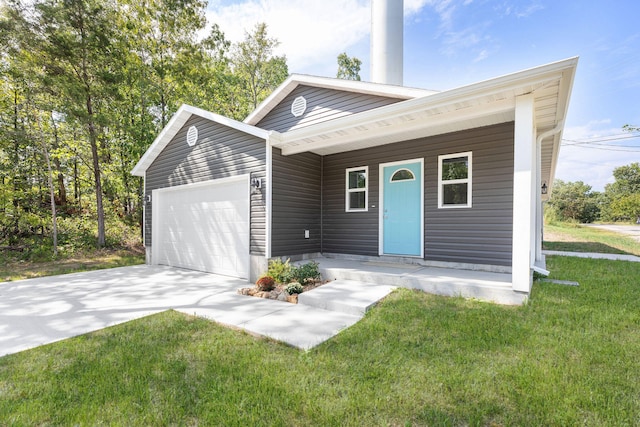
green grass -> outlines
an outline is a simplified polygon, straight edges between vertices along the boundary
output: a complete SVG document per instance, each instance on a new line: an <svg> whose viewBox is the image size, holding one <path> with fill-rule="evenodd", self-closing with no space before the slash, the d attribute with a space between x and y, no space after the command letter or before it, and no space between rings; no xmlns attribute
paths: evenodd
<svg viewBox="0 0 640 427"><path fill-rule="evenodd" d="M629 237L620 234L604 230L587 227L579 224L565 223L555 223L551 224L545 224L544 228L545 238L543 248L547 250L582 252L592 252L622 254L628 254L640 256L640 243Z"/></svg>
<svg viewBox="0 0 640 427"><path fill-rule="evenodd" d="M141 264L145 262L144 252L137 248L130 249L110 250L106 249L80 253L69 256L60 256L58 260L48 261L33 261L16 259L5 254L0 260L0 281L11 281L31 278L110 268Z"/></svg>
<svg viewBox="0 0 640 427"><path fill-rule="evenodd" d="M547 258L553 278L580 281L579 288L536 282L530 302L522 307L508 307L475 301L436 296L408 290L397 290L364 317L362 321L308 353L172 311L0 359L0 425L254 425L287 426L461 425L630 426L640 424L640 285L640 263L556 257Z"/></svg>

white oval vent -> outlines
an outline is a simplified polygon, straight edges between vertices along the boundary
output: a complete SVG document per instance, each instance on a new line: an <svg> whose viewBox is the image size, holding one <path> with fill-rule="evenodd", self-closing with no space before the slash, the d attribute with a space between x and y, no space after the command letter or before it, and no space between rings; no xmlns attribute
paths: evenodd
<svg viewBox="0 0 640 427"><path fill-rule="evenodd" d="M195 145L198 139L198 130L195 126L191 126L188 130L186 139L189 146L191 147Z"/></svg>
<svg viewBox="0 0 640 427"><path fill-rule="evenodd" d="M306 99L302 96L298 96L300 97L295 98L291 106L291 112L294 116L295 117L300 117L306 110L307 104Z"/></svg>

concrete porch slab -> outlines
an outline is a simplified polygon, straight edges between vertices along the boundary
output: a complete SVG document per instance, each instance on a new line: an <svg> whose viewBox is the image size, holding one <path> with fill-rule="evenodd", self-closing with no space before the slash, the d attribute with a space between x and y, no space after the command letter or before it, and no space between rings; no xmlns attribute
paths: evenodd
<svg viewBox="0 0 640 427"><path fill-rule="evenodd" d="M458 296L509 305L521 305L527 300L528 295L511 290L511 274L505 273L437 267L417 266L413 264L396 264L372 262L368 260L362 261L350 259L324 258L318 258L319 267L324 278L331 280L350 280L381 285L419 289L429 293L447 296Z"/></svg>

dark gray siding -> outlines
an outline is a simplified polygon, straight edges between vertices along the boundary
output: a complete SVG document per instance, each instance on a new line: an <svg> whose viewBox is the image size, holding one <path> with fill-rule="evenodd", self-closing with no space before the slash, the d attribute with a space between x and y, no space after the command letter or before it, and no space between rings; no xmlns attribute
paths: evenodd
<svg viewBox="0 0 640 427"><path fill-rule="evenodd" d="M513 122L471 130L327 156L323 160L323 252L368 255L378 255L378 186L379 164L410 159L424 158L425 200L425 259L429 260L499 265L511 265L513 182ZM473 151L473 207L458 209L437 209L437 185L438 155ZM369 212L345 212L345 168L369 166Z"/></svg>
<svg viewBox="0 0 640 427"><path fill-rule="evenodd" d="M251 192L250 250L252 254L265 255L266 184L266 149L264 140L242 132L196 116L192 116L146 171L146 185L145 194L151 194L151 190L234 176L250 173L252 177L263 179L263 187L260 192ZM145 222L145 244L150 247L152 235L152 212L151 203L146 203ZM190 148L186 142L186 131L192 124L198 128L199 137L197 144Z"/></svg>
<svg viewBox="0 0 640 427"><path fill-rule="evenodd" d="M280 149L274 149L272 160L273 169L272 174L273 185L272 202L272 256L294 255L321 252L321 157L311 153L306 153L289 156L282 156ZM310 230L310 239L304 239L304 230Z"/></svg>
<svg viewBox="0 0 640 427"><path fill-rule="evenodd" d="M401 101L401 99L355 93L351 92L306 86L299 86L272 110L256 125L260 128L282 132L304 127L326 121L391 104ZM297 96L304 96L307 102L306 112L300 117L294 117L291 111L291 104Z"/></svg>

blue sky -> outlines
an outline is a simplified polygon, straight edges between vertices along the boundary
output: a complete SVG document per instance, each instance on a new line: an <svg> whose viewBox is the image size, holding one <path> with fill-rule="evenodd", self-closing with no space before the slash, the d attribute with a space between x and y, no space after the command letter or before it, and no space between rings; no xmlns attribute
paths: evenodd
<svg viewBox="0 0 640 427"><path fill-rule="evenodd" d="M583 181L600 191L613 179L613 168L640 160L640 138L618 139L625 124L640 126L640 5L637 0L581 1L555 0L405 0L404 47L404 85L439 90L449 89L575 56L580 58L567 119L556 177L568 181ZM230 40L237 41L258 22L267 22L271 35L281 41L278 53L287 55L290 72L334 77L337 69L336 56L343 51L362 60L362 80L369 80L370 0L209 0L208 21L218 23Z"/></svg>

